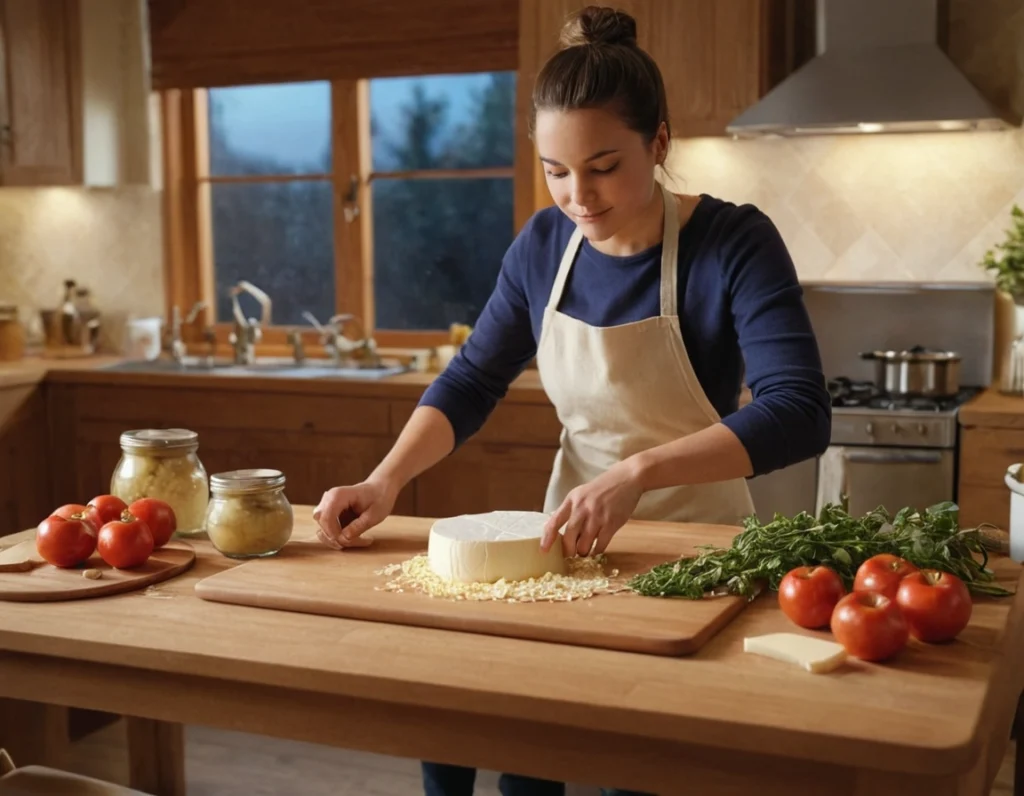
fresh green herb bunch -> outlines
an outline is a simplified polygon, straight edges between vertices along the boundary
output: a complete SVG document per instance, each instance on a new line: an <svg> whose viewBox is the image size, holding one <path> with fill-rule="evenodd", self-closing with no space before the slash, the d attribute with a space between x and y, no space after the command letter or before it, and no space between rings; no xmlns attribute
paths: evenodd
<svg viewBox="0 0 1024 796"><path fill-rule="evenodd" d="M784 575L792 569L803 565L825 565L835 570L850 590L858 567L870 557L884 552L900 556L922 569L930 568L949 572L961 578L972 593L999 596L1012 594L994 582L994 574L987 568L988 556L979 529L960 530L958 506L950 502L938 504L920 512L913 508L904 508L892 518L882 506L862 517L851 517L845 497L842 504L826 504L817 517L804 511L790 518L777 514L768 524L761 524L756 517L749 517L729 548L702 546L697 556L663 564L631 579L627 586L640 595L699 599L709 592L743 595L753 599L764 585L776 591Z"/></svg>
<svg viewBox="0 0 1024 796"><path fill-rule="evenodd" d="M1019 300L1024 300L1024 210L1014 203L1011 212L1012 225L1006 232L1006 236L1003 242L995 244L995 249L1000 251L998 259L993 248L986 251L981 262L981 267L994 275L997 288L1013 296Z"/></svg>

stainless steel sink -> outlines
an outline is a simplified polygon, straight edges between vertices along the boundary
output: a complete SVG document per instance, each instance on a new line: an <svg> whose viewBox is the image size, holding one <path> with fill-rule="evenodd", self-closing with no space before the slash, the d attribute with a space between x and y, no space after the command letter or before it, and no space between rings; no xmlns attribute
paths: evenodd
<svg viewBox="0 0 1024 796"><path fill-rule="evenodd" d="M167 359L122 361L102 368L112 372L157 373L215 373L219 376L255 376L279 378L323 379L327 378L346 379L378 379L400 374L408 371L408 367L398 364L390 364L378 366L336 366L325 360L308 360L300 364L288 358L272 358L262 359L250 365L235 364L231 359L217 359L212 362L204 357L188 357L180 363Z"/></svg>
<svg viewBox="0 0 1024 796"><path fill-rule="evenodd" d="M126 360L102 367L105 371L148 373L197 373L226 370L234 367L234 363L227 359L216 359L211 361L204 357L188 357L180 363L170 359L146 360Z"/></svg>
<svg viewBox="0 0 1024 796"><path fill-rule="evenodd" d="M354 367L336 366L326 362L307 362L300 364L293 363L289 365L279 364L262 365L258 363L251 366L238 366L229 372L241 375L257 375L270 377L316 379L376 379L385 378L407 372L408 367L401 365L374 367Z"/></svg>

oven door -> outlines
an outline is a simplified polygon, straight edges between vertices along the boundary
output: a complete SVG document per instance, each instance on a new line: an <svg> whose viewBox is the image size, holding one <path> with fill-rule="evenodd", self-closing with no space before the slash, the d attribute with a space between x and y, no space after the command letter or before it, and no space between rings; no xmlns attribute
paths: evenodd
<svg viewBox="0 0 1024 796"><path fill-rule="evenodd" d="M848 497L850 515L861 516L881 506L893 515L906 506L922 510L930 506L955 499L955 452L949 449L905 448L864 446L831 446L819 460L817 509L827 502L838 503L844 494Z"/></svg>

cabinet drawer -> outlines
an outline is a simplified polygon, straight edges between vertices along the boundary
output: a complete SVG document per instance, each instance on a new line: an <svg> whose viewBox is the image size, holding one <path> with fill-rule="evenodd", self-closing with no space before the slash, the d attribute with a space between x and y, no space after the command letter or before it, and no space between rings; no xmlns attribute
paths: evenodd
<svg viewBox="0 0 1024 796"><path fill-rule="evenodd" d="M1005 487L984 487L969 485L962 485L958 497L958 503L960 510L960 527L971 528L984 524L991 524L1003 529L1008 529L1010 512L1010 491Z"/></svg>
<svg viewBox="0 0 1024 796"><path fill-rule="evenodd" d="M960 451L960 484L989 488L1001 487L1006 470L1012 464L1024 461L1024 430L997 428L978 427L963 430Z"/></svg>
<svg viewBox="0 0 1024 796"><path fill-rule="evenodd" d="M505 402L498 405L480 430L472 438L471 443L498 443L520 445L558 446L562 427L553 406L549 404L520 404ZM417 406L414 401L396 401L391 403L390 431L396 438Z"/></svg>
<svg viewBox="0 0 1024 796"><path fill-rule="evenodd" d="M509 446L470 442L415 480L416 515L428 517L443 517L466 513L480 513L495 510L542 510L546 491L557 449L527 446Z"/></svg>

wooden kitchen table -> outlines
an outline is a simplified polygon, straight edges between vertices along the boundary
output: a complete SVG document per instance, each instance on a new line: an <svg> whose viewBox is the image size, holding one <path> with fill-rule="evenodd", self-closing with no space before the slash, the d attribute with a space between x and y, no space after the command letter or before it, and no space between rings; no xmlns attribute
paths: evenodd
<svg viewBox="0 0 1024 796"><path fill-rule="evenodd" d="M181 724L196 724L381 753L666 794L735 794L829 796L981 796L987 792L1004 753L1024 671L1024 597L978 602L971 625L953 645L926 647L914 644L888 665L853 664L826 676L742 652L744 636L793 630L770 595L758 599L694 656L676 659L242 607L201 601L192 592L197 580L234 565L199 541L195 569L146 593L51 604L0 603L0 696L24 701L18 716L0 716L0 747L10 738L24 746L31 731L45 744L47 704L95 709L129 716L132 785L157 794L184 794ZM310 507L297 507L297 539L311 536ZM999 564L1009 586L1020 582L1021 568L1005 560ZM37 712L26 718L24 705L39 702Z"/></svg>

